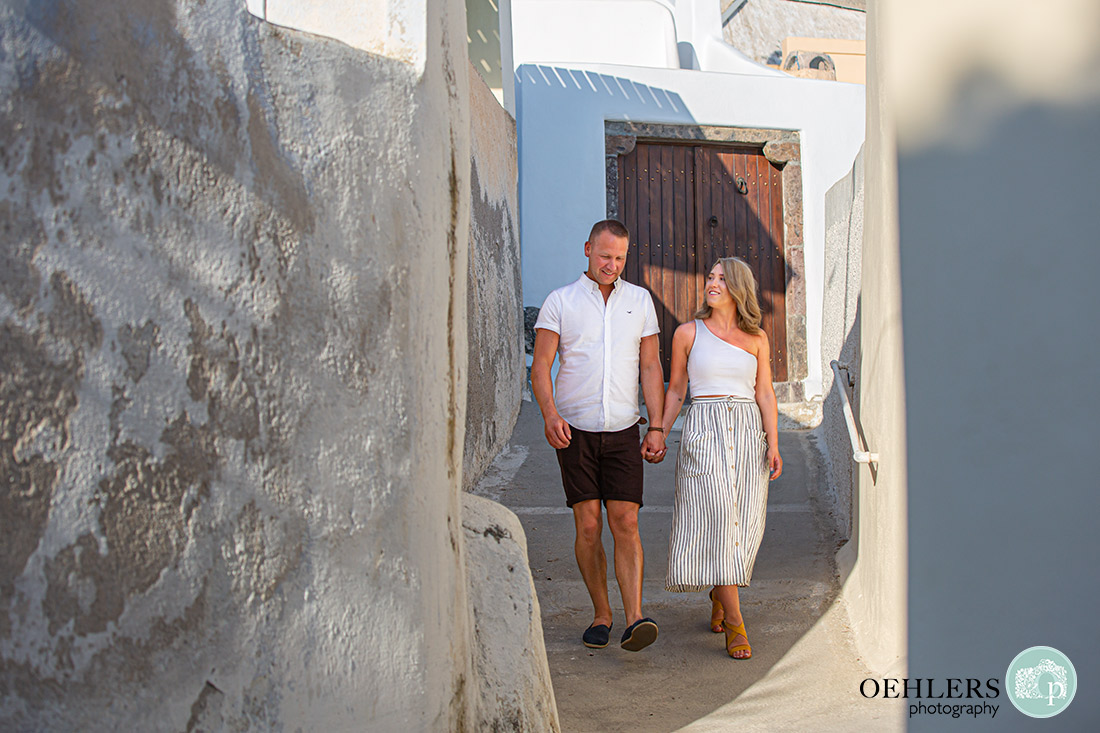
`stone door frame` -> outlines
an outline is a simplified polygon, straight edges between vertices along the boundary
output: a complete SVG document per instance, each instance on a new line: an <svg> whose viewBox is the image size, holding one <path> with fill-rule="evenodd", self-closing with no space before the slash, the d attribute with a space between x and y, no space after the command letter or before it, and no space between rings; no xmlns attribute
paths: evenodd
<svg viewBox="0 0 1100 733"><path fill-rule="evenodd" d="M799 402L804 400L804 381L808 375L808 351L806 339L806 306L804 266L802 187L800 137L798 131L737 127L657 124L626 121L605 121L606 205L608 218L620 218L618 157L631 152L638 141L666 142L674 141L758 146L766 158L781 169L783 192L783 257L785 265L787 354L788 381L774 384L779 402Z"/></svg>

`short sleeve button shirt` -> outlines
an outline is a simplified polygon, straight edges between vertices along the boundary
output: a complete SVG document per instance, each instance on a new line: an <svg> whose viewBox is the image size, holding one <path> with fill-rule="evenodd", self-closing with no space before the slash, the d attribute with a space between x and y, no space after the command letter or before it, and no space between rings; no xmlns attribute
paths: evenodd
<svg viewBox="0 0 1100 733"><path fill-rule="evenodd" d="M559 334L558 354L559 367L555 382L555 403L562 418L572 427L591 432L612 432L625 429L636 423L640 416L638 405L639 353L641 339L659 332L655 309L649 291L617 278L605 306L598 284L584 274L577 281L554 291L547 297L540 311L535 327L549 330Z"/></svg>

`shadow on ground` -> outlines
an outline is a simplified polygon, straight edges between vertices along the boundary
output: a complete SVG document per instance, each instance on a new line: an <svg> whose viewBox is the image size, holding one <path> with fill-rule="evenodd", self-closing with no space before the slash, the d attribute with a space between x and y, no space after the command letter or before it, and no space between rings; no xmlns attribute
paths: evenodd
<svg viewBox="0 0 1100 733"><path fill-rule="evenodd" d="M879 699L866 700L858 694L859 682L871 675L860 662L848 630L833 559L838 547L837 533L819 509L814 493L825 475L812 431L782 431L780 441L785 463L784 475L770 487L767 526L750 587L742 590L742 608L754 654L752 661L734 661L725 654L723 635L709 632L709 602L705 593L679 594L664 591L678 431L669 436L669 455L662 464L646 467L645 505L639 517L646 557L644 612L661 626L656 644L636 654L621 650L616 642L625 626L617 587L611 582L611 604L617 615L610 646L600 651L582 647L579 636L591 621L591 606L574 560L572 514L565 506L555 454L543 438L541 418L535 403L525 402L508 451L501 457L475 491L516 511L526 532L529 559L539 599L547 652L562 728L568 732L707 730L901 730L899 705ZM613 557L610 533L605 527L604 538L609 559Z"/></svg>

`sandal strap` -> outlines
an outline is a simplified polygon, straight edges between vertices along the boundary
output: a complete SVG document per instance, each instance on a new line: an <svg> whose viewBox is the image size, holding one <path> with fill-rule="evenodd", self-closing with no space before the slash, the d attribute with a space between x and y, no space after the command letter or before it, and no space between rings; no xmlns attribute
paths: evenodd
<svg viewBox="0 0 1100 733"><path fill-rule="evenodd" d="M726 633L726 649L728 653L744 650L749 651L751 656L751 650L744 624L732 625L723 620L722 625ZM745 643L737 644L733 643L737 636L741 636L745 639Z"/></svg>
<svg viewBox="0 0 1100 733"><path fill-rule="evenodd" d="M708 595L712 603L711 625L713 626L718 623L724 620L724 609L721 604L722 603L713 597L713 588Z"/></svg>
<svg viewBox="0 0 1100 733"><path fill-rule="evenodd" d="M747 640L747 633L743 622L735 626L723 620L722 624L726 631L735 635L739 635L744 636Z"/></svg>

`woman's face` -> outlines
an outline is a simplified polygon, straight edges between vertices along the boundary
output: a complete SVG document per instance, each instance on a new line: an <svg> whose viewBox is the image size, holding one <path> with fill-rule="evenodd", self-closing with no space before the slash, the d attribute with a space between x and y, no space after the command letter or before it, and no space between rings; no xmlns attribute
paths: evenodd
<svg viewBox="0 0 1100 733"><path fill-rule="evenodd" d="M732 297L729 293L726 284L722 265L720 262L715 265L707 276L705 294L705 300L707 304L713 308L725 304L733 303Z"/></svg>

